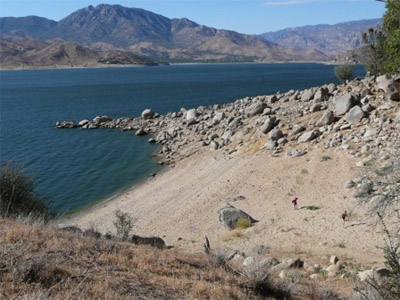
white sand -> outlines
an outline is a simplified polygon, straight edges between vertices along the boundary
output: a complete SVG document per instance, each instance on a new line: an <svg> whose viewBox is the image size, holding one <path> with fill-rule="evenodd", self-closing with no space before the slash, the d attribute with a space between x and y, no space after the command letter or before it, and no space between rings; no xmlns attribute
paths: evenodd
<svg viewBox="0 0 400 300"><path fill-rule="evenodd" d="M72 217L67 221L84 229L92 227L104 233L108 231L115 233L113 223L115 210L120 209L138 218L134 230L136 234L148 236L154 235L163 237L167 244L188 251L198 252L203 251L204 233L209 236L212 248L227 251L236 249L251 255L255 246L262 245L270 248L270 254L279 258L288 257L303 257L310 261L320 262L326 260L328 255L336 255L345 261L371 265L382 265L383 258L381 250L376 247L384 245L380 226L374 226L375 219L366 216L363 207L356 207L356 201L351 195L354 191L345 188L346 182L359 175L353 159L346 157L343 153L316 149L301 157L291 158L282 153L280 157L272 157L269 151L251 152L229 155L204 148L202 151L178 162L175 167L163 172L121 195L113 200ZM218 222L218 209L228 202L261 221L254 226L244 230L237 237ZM291 201L295 195L299 198L299 206L316 205L321 209L313 211L305 209L294 210ZM344 227L341 216L344 210L351 212L349 222ZM245 196L244 200L232 201L236 196ZM329 160L321 161L322 156L330 156Z"/></svg>

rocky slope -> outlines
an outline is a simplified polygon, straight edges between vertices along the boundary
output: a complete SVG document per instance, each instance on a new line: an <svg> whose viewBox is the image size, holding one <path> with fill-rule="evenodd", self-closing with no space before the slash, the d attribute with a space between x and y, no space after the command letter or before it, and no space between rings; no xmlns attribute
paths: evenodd
<svg viewBox="0 0 400 300"><path fill-rule="evenodd" d="M333 25L319 25L298 27L285 29L273 32L268 32L260 35L260 37L284 47L306 50L314 49L332 57L335 57L349 50L353 50L359 48L362 44L362 33L367 31L370 28L375 28L382 23L382 19L375 19L371 20L365 20L340 23Z"/></svg>
<svg viewBox="0 0 400 300"><path fill-rule="evenodd" d="M102 4L95 7L91 6L78 10L55 24L47 22L49 20L35 17L17 18L0 18L2 33L7 33L13 30L20 30L35 38L43 41L51 39L60 39L77 43L97 49L126 49L136 54L159 60L180 62L195 61L239 62L246 61L324 61L328 57L319 51L309 52L300 50L288 51L281 47L255 36L247 35L227 30L221 30L201 25L187 19L170 19L154 13L140 9L123 7L118 5L110 5ZM37 26L28 27L36 21Z"/></svg>

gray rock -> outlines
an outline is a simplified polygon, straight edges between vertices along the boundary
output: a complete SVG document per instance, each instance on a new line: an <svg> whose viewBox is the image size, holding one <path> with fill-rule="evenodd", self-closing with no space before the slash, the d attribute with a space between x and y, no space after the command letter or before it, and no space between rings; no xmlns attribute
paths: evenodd
<svg viewBox="0 0 400 300"><path fill-rule="evenodd" d="M142 112L141 117L144 119L150 119L154 118L155 113L150 109L146 109Z"/></svg>
<svg viewBox="0 0 400 300"><path fill-rule="evenodd" d="M273 140L268 140L265 144L263 148L267 149L268 150L273 150L276 146L277 148L277 142Z"/></svg>
<svg viewBox="0 0 400 300"><path fill-rule="evenodd" d="M136 137L137 136L142 136L147 134L147 133L143 128L141 128L139 129L135 132Z"/></svg>
<svg viewBox="0 0 400 300"><path fill-rule="evenodd" d="M314 130L303 133L298 139L298 143L308 142L316 138L320 135L320 131L316 129L314 129Z"/></svg>
<svg viewBox="0 0 400 300"><path fill-rule="evenodd" d="M263 113L264 110L267 106L267 104L263 102L257 102L253 104L245 109L245 115L249 117Z"/></svg>
<svg viewBox="0 0 400 300"><path fill-rule="evenodd" d="M399 100L400 98L400 88L396 82L392 79L387 78L385 74L376 78L376 82L379 88L379 89L383 90L386 96L391 100Z"/></svg>
<svg viewBox="0 0 400 300"><path fill-rule="evenodd" d="M167 248L166 247L166 245L163 239L159 237L154 236L150 237L143 237L136 235L132 235L132 236L129 241L137 245L147 245L161 249Z"/></svg>
<svg viewBox="0 0 400 300"><path fill-rule="evenodd" d="M190 121L194 120L197 116L198 115L195 109L191 109L187 111L186 110L185 116L185 120L189 122Z"/></svg>
<svg viewBox="0 0 400 300"><path fill-rule="evenodd" d="M334 98L333 101L335 108L336 115L342 115L348 112L350 109L354 104L354 99L352 95L350 94L344 94L344 95L337 97Z"/></svg>
<svg viewBox="0 0 400 300"><path fill-rule="evenodd" d="M106 122L111 121L111 119L107 116L97 116L93 119L93 123L98 124L99 124Z"/></svg>
<svg viewBox="0 0 400 300"><path fill-rule="evenodd" d="M265 134L267 134L272 128L276 126L276 117L270 117L272 118L268 118L261 127L260 130Z"/></svg>
<svg viewBox="0 0 400 300"><path fill-rule="evenodd" d="M362 109L358 106L355 106L349 110L345 116L345 120L350 123L356 125L354 124L358 124L361 121L364 116L364 113Z"/></svg>
<svg viewBox="0 0 400 300"><path fill-rule="evenodd" d="M81 127L88 124L89 122L89 120L85 120L87 119L83 120L82 120L77 123L77 126L80 127Z"/></svg>
<svg viewBox="0 0 400 300"><path fill-rule="evenodd" d="M287 149L286 155L292 157L296 157L301 156L307 154L307 151L303 149L304 150L298 149L289 149L288 151Z"/></svg>
<svg viewBox="0 0 400 300"><path fill-rule="evenodd" d="M283 137L283 133L282 132L279 128L274 128L276 129L271 130L268 135L268 138L273 141L277 141L278 140L282 137Z"/></svg>
<svg viewBox="0 0 400 300"><path fill-rule="evenodd" d="M294 126L292 130L292 135L295 135L306 130L306 128L304 126L298 124L294 125Z"/></svg>
<svg viewBox="0 0 400 300"><path fill-rule="evenodd" d="M332 255L330 259L330 263L332 264L336 264L339 260L340 259L336 256Z"/></svg>
<svg viewBox="0 0 400 300"><path fill-rule="evenodd" d="M218 150L220 146L218 142L214 140L213 139L210 143L210 147L215 150Z"/></svg>
<svg viewBox="0 0 400 300"><path fill-rule="evenodd" d="M361 271L357 273L357 275L359 279L361 282L366 280L368 279L372 279L374 275L374 273L372 269L371 270Z"/></svg>
<svg viewBox="0 0 400 300"><path fill-rule="evenodd" d="M256 220L242 210L238 209L233 206L229 204L227 204L219 210L219 221L225 226L230 229L234 229L236 226L239 219L245 219L249 220L251 224L258 222L258 220Z"/></svg>
<svg viewBox="0 0 400 300"><path fill-rule="evenodd" d="M316 93L315 92L314 99L316 101L327 101L329 98L329 92L328 88L320 87Z"/></svg>
<svg viewBox="0 0 400 300"><path fill-rule="evenodd" d="M212 124L213 123L215 125L220 123L224 118L225 120L225 113L223 112L219 112L214 116Z"/></svg>
<svg viewBox="0 0 400 300"><path fill-rule="evenodd" d="M303 102L309 101L313 98L317 90L316 88L311 88L309 89L304 91L301 97L301 101L305 101Z"/></svg>
<svg viewBox="0 0 400 300"><path fill-rule="evenodd" d="M322 107L323 106L319 103L316 103L312 105L310 109L311 112L316 112L321 111Z"/></svg>
<svg viewBox="0 0 400 300"><path fill-rule="evenodd" d="M334 112L330 110L326 110L323 115L320 119L316 124L317 127L326 126L324 125L329 125L334 121L335 117Z"/></svg>

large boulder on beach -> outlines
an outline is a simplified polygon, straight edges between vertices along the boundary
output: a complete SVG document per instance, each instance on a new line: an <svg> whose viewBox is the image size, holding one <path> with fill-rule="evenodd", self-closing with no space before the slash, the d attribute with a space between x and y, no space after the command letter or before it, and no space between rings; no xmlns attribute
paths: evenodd
<svg viewBox="0 0 400 300"><path fill-rule="evenodd" d="M218 211L219 213L219 221L225 226L230 229L232 229L236 228L238 221L241 219L249 220L251 225L252 224L258 222L258 220L256 220L242 210L236 208L228 203L227 203Z"/></svg>
<svg viewBox="0 0 400 300"><path fill-rule="evenodd" d="M144 119L150 119L154 118L155 113L150 109L146 109L142 112L141 117Z"/></svg>

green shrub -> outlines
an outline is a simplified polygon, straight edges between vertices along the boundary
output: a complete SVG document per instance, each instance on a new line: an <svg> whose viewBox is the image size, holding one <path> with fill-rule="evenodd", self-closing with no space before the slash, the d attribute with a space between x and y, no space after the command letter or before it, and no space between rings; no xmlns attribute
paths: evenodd
<svg viewBox="0 0 400 300"><path fill-rule="evenodd" d="M34 185L32 179L24 174L24 170L14 163L9 162L1 164L0 175L0 215L3 217L13 217L30 215L35 217L50 216L50 212L48 204L34 191Z"/></svg>
<svg viewBox="0 0 400 300"><path fill-rule="evenodd" d="M347 64L345 65L340 65L335 67L334 70L336 76L341 82L345 82L348 80L349 80L353 79L354 71L355 68L354 65Z"/></svg>
<svg viewBox="0 0 400 300"><path fill-rule="evenodd" d="M247 218L239 218L236 224L236 228L238 228L245 229L250 227L251 225L251 221Z"/></svg>
<svg viewBox="0 0 400 300"><path fill-rule="evenodd" d="M133 228L137 220L138 219L134 218L127 213L125 213L118 209L118 210L115 211L115 220L113 224L116 228L118 238L119 237L123 240L127 240L129 235L129 234Z"/></svg>

